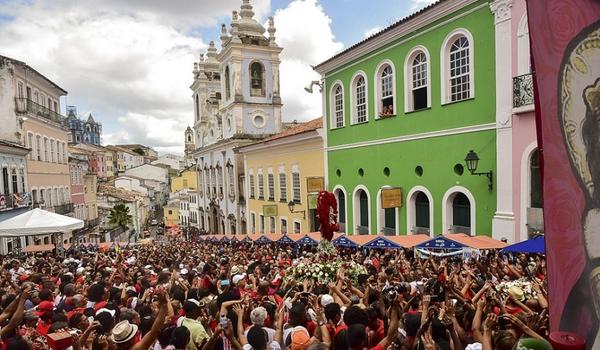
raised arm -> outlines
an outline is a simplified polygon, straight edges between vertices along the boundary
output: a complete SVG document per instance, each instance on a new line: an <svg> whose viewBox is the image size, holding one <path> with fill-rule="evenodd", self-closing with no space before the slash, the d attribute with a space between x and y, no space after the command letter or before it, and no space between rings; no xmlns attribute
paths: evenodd
<svg viewBox="0 0 600 350"><path fill-rule="evenodd" d="M157 290L154 294L158 295L158 299L160 304L159 310L155 320L149 332L144 335L140 342L139 342L132 347L131 350L146 350L150 348L157 338L164 324L167 313L167 303L168 303L165 291Z"/></svg>

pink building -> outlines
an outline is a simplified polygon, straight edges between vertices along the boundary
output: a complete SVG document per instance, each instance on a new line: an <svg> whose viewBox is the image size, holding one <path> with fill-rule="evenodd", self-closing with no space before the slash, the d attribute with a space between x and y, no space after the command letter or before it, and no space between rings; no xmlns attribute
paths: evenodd
<svg viewBox="0 0 600 350"><path fill-rule="evenodd" d="M543 225L541 183L539 168L533 98L533 89L530 62L529 35L525 0L495 0L489 4L495 16L496 34L496 72L497 158L498 179L497 190L497 210L493 223L493 237L499 239L505 238L510 242L523 241L536 232L543 232Z"/></svg>
<svg viewBox="0 0 600 350"><path fill-rule="evenodd" d="M69 161L70 186L71 192L71 201L74 207L74 217L85 221L85 209L84 186L84 162L80 160L74 158L70 158Z"/></svg>

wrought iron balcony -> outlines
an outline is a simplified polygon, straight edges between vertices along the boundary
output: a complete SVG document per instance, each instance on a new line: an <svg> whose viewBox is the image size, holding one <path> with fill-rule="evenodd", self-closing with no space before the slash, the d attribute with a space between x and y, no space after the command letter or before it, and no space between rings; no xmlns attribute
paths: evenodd
<svg viewBox="0 0 600 350"><path fill-rule="evenodd" d="M513 108L518 108L524 106L534 104L533 82L532 75L533 74L529 73L519 76L513 77Z"/></svg>
<svg viewBox="0 0 600 350"><path fill-rule="evenodd" d="M95 219L85 220L85 226L88 227L94 227L99 225L100 221L100 219L98 218Z"/></svg>
<svg viewBox="0 0 600 350"><path fill-rule="evenodd" d="M72 203L66 203L68 204L57 205L52 208L54 208L54 212L58 214L62 214L62 215L70 213L74 211L74 207Z"/></svg>
<svg viewBox="0 0 600 350"><path fill-rule="evenodd" d="M16 113L30 113L33 115L44 118L63 125L67 126L66 118L60 114L29 99L25 98L15 98L16 108Z"/></svg>
<svg viewBox="0 0 600 350"><path fill-rule="evenodd" d="M30 193L10 193L4 195L0 194L0 211L10 210L16 208L27 207L31 205L31 197Z"/></svg>

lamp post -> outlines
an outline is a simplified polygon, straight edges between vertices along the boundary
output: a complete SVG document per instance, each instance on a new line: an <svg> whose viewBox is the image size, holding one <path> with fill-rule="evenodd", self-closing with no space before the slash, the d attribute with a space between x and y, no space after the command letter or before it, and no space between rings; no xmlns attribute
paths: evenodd
<svg viewBox="0 0 600 350"><path fill-rule="evenodd" d="M302 213L303 217L303 219L306 219L306 211L294 211L295 207L295 203L294 201L290 201L288 204L288 207L290 211L290 213Z"/></svg>
<svg viewBox="0 0 600 350"><path fill-rule="evenodd" d="M489 172L476 172L478 166L479 158L476 152L471 149L467 154L465 158L465 162L469 171L473 175L481 176L483 175L487 177L489 181L488 186L490 192L493 188L493 173L491 169Z"/></svg>

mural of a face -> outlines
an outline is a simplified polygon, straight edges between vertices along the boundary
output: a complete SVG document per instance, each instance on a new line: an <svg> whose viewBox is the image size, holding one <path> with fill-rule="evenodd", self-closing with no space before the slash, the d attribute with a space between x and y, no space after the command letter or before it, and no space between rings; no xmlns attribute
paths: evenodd
<svg viewBox="0 0 600 350"><path fill-rule="evenodd" d="M587 282L595 308L596 319L600 320L600 21L585 29L574 38L566 50L561 71L559 86L559 117L570 156L573 171L586 195L586 211L583 215L583 236L590 270L587 276L582 276ZM600 347L600 333L597 329L595 334L590 337L593 343L591 348Z"/></svg>

